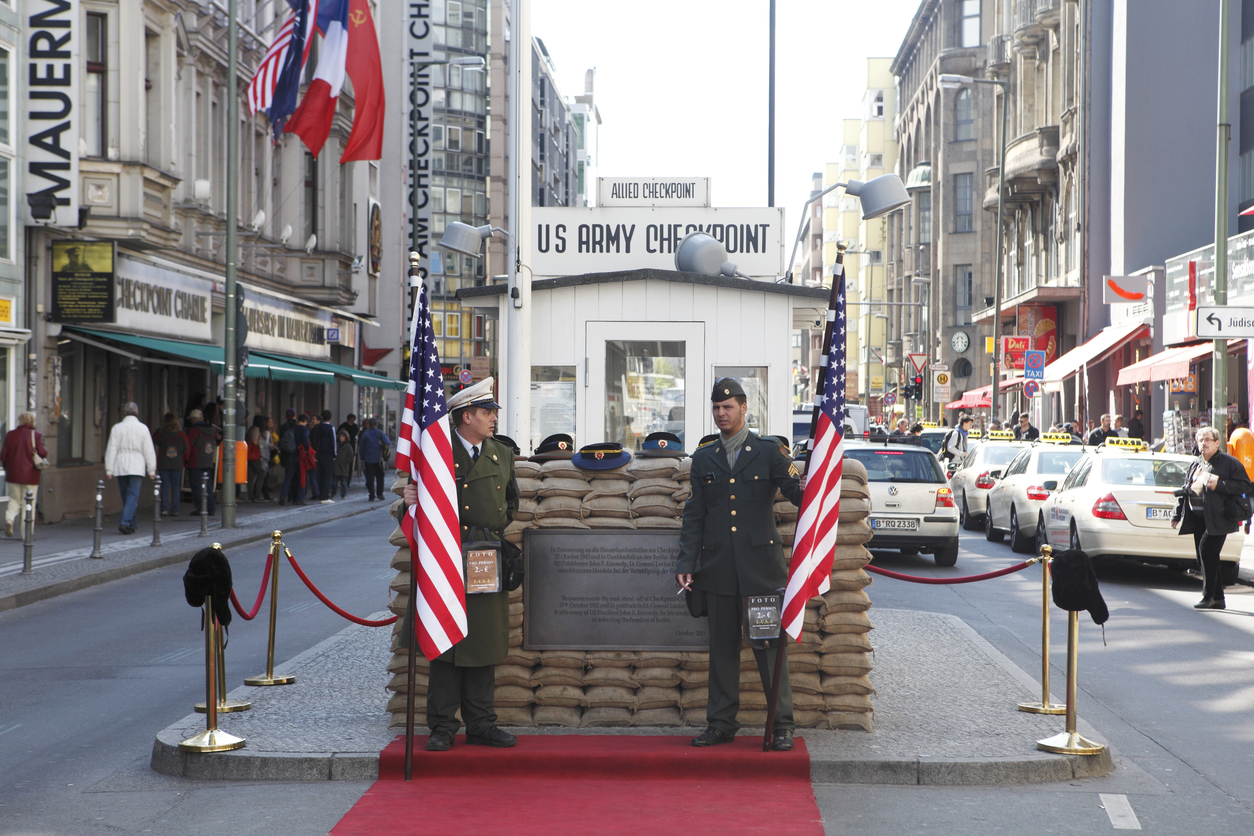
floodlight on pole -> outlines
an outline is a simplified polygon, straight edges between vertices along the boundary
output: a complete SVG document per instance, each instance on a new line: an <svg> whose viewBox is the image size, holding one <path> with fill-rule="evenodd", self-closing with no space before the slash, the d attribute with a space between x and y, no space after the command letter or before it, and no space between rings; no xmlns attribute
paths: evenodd
<svg viewBox="0 0 1254 836"><path fill-rule="evenodd" d="M806 219L806 211L809 206L837 188L844 188L848 195L858 197L862 210L862 220L871 220L887 214L909 203L910 198L899 176L890 172L865 182L854 180L830 186L814 195L803 204L802 218L784 277L790 277L795 260L797 249L803 237Z"/></svg>
<svg viewBox="0 0 1254 836"><path fill-rule="evenodd" d="M496 231L508 237L509 233L505 230L487 225L476 227L460 222L453 222L448 224L438 244L440 248L472 257L479 257L481 253L481 245L483 240L490 237Z"/></svg>
<svg viewBox="0 0 1254 836"><path fill-rule="evenodd" d="M682 272L689 272L712 276L719 276L749 278L738 271L738 266L728 260L728 254L724 245L708 233L700 232L693 232L684 237L676 248L675 255L675 270Z"/></svg>

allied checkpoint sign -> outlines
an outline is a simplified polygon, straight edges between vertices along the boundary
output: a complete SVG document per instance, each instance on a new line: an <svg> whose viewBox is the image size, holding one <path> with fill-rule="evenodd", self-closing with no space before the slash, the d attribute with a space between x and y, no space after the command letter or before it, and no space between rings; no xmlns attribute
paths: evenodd
<svg viewBox="0 0 1254 836"><path fill-rule="evenodd" d="M597 207L631 206L684 207L710 207L710 177L597 177Z"/></svg>
<svg viewBox="0 0 1254 836"><path fill-rule="evenodd" d="M646 269L675 270L675 249L688 233L703 231L722 243L739 272L754 279L775 278L783 275L785 264L785 242L790 240L783 228L784 208L665 208L642 206L599 208L534 207L531 212L533 226L531 268L535 277L550 277Z"/></svg>

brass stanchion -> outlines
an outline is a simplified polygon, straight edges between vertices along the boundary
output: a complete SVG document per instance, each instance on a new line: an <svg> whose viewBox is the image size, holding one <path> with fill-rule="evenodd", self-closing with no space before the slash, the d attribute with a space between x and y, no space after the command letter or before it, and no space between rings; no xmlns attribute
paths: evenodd
<svg viewBox="0 0 1254 836"><path fill-rule="evenodd" d="M1078 665L1078 611L1068 611L1067 701L1066 708L1066 730L1062 733L1037 742L1038 749L1050 752L1064 754L1093 755L1099 754L1105 750L1105 746L1085 738L1076 732L1076 716Z"/></svg>
<svg viewBox="0 0 1254 836"><path fill-rule="evenodd" d="M230 713L251 710L251 701L233 700L227 699L224 650L222 632L219 628L217 646L217 697L216 712L221 713ZM205 702L199 702L194 705L194 710L199 713L205 713L207 709Z"/></svg>
<svg viewBox="0 0 1254 836"><path fill-rule="evenodd" d="M252 686L269 686L293 684L296 678L292 675L274 676L274 658L277 612L277 588L282 545L282 532L275 529L272 533L271 557L272 569L270 581L270 619L266 675L245 678L245 684Z"/></svg>
<svg viewBox="0 0 1254 836"><path fill-rule="evenodd" d="M211 487L209 483L209 477L207 473L201 472L201 488L199 514L200 516L200 532L198 536L203 537L208 536L208 507L209 491Z"/></svg>
<svg viewBox="0 0 1254 836"><path fill-rule="evenodd" d="M1050 577L1049 564L1052 559L1052 547L1048 544L1041 546L1041 558L1033 558L1030 562L1039 562L1042 566L1042 699L1038 702L1022 702L1018 704L1018 710L1031 713L1056 715L1066 713L1066 706L1050 702L1050 628L1049 621L1051 601L1050 594Z"/></svg>
<svg viewBox="0 0 1254 836"><path fill-rule="evenodd" d="M98 480L96 488L95 521L93 546L93 550L89 556L91 559L102 559L101 543L103 530L103 510L104 490L105 484L103 480Z"/></svg>
<svg viewBox="0 0 1254 836"><path fill-rule="evenodd" d="M154 484L153 536L150 546L157 546L161 545L160 527L161 513L161 495L162 481L160 476L156 476Z"/></svg>
<svg viewBox="0 0 1254 836"><path fill-rule="evenodd" d="M204 629L206 641L206 730L179 743L179 750L194 752L215 752L232 750L244 747L245 739L231 735L217 728L217 663L218 625L213 613L212 596L206 596L203 608Z"/></svg>
<svg viewBox="0 0 1254 836"><path fill-rule="evenodd" d="M35 495L33 491L28 489L24 495L25 502L24 506L23 529L24 546L23 575L33 574L34 524L34 503Z"/></svg>

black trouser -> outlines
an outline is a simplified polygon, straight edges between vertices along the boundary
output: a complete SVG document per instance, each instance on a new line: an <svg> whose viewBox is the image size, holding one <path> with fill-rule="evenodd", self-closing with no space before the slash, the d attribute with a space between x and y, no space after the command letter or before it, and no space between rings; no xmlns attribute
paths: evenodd
<svg viewBox="0 0 1254 836"><path fill-rule="evenodd" d="M733 734L739 727L736 717L740 701L740 651L742 638L741 621L741 598L707 593L709 641L709 676L707 712L708 725ZM795 730L792 695L789 678L788 660L785 655L775 718L775 730ZM769 650L754 650L760 676L768 699L770 695L770 678L773 673L776 653L773 648Z"/></svg>
<svg viewBox="0 0 1254 836"><path fill-rule="evenodd" d="M1203 598L1221 601L1225 600L1224 588L1220 578L1221 572L1220 554L1227 536L1223 533L1216 534L1205 531L1200 517L1197 521L1198 527L1193 532L1195 547L1203 577Z"/></svg>
<svg viewBox="0 0 1254 836"><path fill-rule="evenodd" d="M319 454L317 460L319 500L330 499L334 489L335 479L334 475L335 459L332 454Z"/></svg>
<svg viewBox="0 0 1254 836"><path fill-rule="evenodd" d="M381 461L372 463L368 462L363 463L366 487L371 498L382 498L383 494L384 467Z"/></svg>
<svg viewBox="0 0 1254 836"><path fill-rule="evenodd" d="M459 707L468 735L480 735L496 724L497 718L493 705L495 684L494 665L470 667L462 667L437 659L430 662L427 701L427 725L431 732L444 731L455 735L461 725L454 715Z"/></svg>

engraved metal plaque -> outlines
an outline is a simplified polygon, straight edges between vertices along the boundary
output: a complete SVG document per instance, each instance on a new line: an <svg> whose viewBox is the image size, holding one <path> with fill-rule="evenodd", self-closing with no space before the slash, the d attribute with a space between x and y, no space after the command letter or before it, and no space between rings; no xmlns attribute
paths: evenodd
<svg viewBox="0 0 1254 836"><path fill-rule="evenodd" d="M536 650L708 650L707 619L695 619L689 614L683 596L677 595L675 578L679 531L527 529L524 533L525 578L524 583L524 648Z"/></svg>

